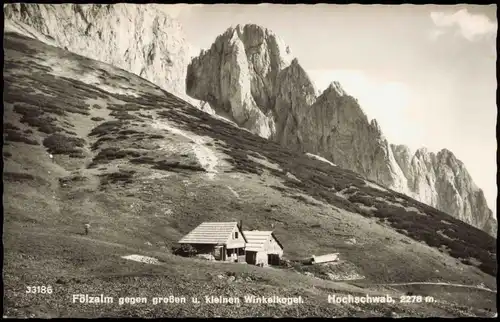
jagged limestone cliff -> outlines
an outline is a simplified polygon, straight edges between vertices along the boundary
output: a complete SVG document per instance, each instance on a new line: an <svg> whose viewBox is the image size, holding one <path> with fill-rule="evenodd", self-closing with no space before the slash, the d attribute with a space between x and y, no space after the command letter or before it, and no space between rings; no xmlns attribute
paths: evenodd
<svg viewBox="0 0 500 322"><path fill-rule="evenodd" d="M307 73L293 57L289 48L271 31L256 25L237 26L230 28L216 39L212 47L195 58L188 67L186 79L187 93L196 99L207 101L216 112L231 118L239 125L263 137L274 140L289 148L320 155L337 165L354 171L385 186L401 192L446 212L491 234L496 235L496 222L487 206L482 191L476 187L464 166L449 150L443 150L435 155L420 149L412 156L406 147L390 145L376 121L369 120L356 100L345 92L339 83L333 82L324 92L319 95Z"/></svg>
<svg viewBox="0 0 500 322"><path fill-rule="evenodd" d="M184 33L180 24L153 5L121 4L83 4L17 4L4 5L4 17L6 21L6 30L13 29L31 37L84 56L111 64L140 76L165 89L193 103L200 105L186 94L184 81L189 60L190 44L186 41Z"/></svg>
<svg viewBox="0 0 500 322"><path fill-rule="evenodd" d="M466 169L449 151L444 150L436 155L420 150L412 156L404 146L389 145L376 121L369 121L356 100L344 92L339 83L333 83L322 93L318 93L306 72L282 40L270 31L255 25L238 26L229 29L217 39L209 50L203 52L189 64L189 45L178 23L152 5L117 4L113 5L89 5L9 4L4 6L5 30L12 29L55 46L65 48L78 54L109 63L141 76L187 100L211 114L214 108L218 114L259 135L276 141L288 147L320 155L340 166L357 172L388 187L398 190L496 235L496 222L487 206L482 191L475 186ZM209 103L201 104L186 95L186 91L192 97Z"/></svg>

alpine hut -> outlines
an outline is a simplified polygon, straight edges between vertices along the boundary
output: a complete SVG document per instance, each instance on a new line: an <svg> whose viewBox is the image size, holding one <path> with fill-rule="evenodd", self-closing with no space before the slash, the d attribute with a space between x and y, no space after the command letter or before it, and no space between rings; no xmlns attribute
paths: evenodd
<svg viewBox="0 0 500 322"><path fill-rule="evenodd" d="M180 240L178 244L188 244L195 248L198 255L204 255L212 257L216 260L220 261L245 262L245 247L247 241L241 229L241 223L235 222L203 222Z"/></svg>
<svg viewBox="0 0 500 322"><path fill-rule="evenodd" d="M272 231L263 231L254 230L250 231L244 231L243 233L247 241L245 250L246 254L246 261L247 263L261 266L278 265L283 254L283 247Z"/></svg>

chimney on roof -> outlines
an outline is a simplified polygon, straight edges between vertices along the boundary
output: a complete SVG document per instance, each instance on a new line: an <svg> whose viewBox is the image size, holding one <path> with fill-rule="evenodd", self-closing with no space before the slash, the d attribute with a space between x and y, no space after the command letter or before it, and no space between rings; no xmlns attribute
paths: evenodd
<svg viewBox="0 0 500 322"><path fill-rule="evenodd" d="M240 220L238 226L240 230L244 230L242 228L243 222L242 224L242 220Z"/></svg>

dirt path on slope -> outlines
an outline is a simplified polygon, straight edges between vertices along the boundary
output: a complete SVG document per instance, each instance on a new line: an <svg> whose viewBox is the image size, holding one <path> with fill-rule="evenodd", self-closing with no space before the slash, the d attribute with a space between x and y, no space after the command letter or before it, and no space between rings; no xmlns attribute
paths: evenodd
<svg viewBox="0 0 500 322"><path fill-rule="evenodd" d="M363 284L363 286L396 286L417 285L430 285L445 286L458 287L467 288L486 291L488 292L497 293L497 291L485 287L473 285L456 284L452 283L440 282L408 282L404 283L396 283L374 284Z"/></svg>

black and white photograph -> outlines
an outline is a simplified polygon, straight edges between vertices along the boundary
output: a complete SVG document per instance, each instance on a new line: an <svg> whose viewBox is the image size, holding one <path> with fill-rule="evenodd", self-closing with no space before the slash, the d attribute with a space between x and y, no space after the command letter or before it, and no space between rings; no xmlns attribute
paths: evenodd
<svg viewBox="0 0 500 322"><path fill-rule="evenodd" d="M3 3L3 318L221 318L470 317L497 318L497 5L328 4L134 3L83 4L73 3Z"/></svg>

